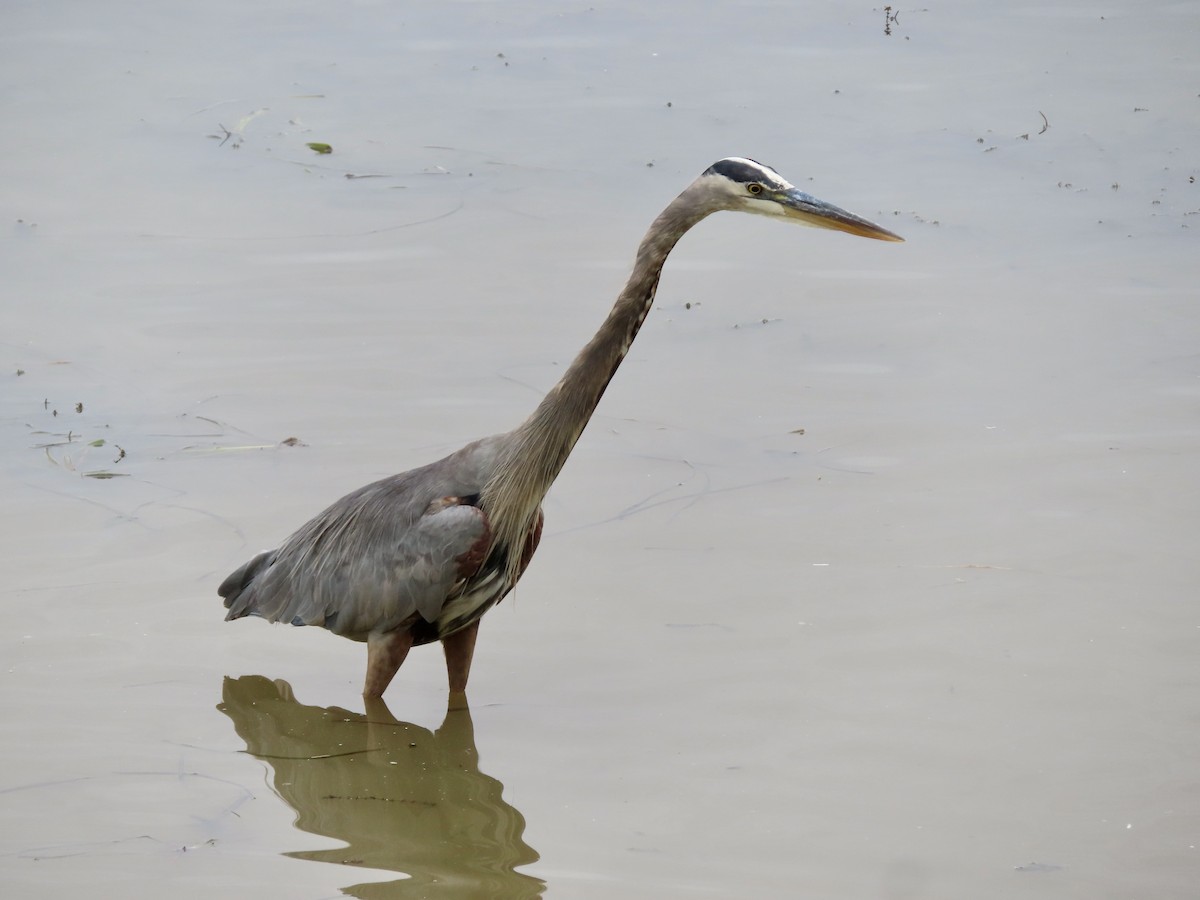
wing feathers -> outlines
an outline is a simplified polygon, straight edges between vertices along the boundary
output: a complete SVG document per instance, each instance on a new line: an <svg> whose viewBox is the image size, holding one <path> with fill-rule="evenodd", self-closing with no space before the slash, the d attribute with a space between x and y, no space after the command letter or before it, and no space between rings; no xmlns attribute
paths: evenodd
<svg viewBox="0 0 1200 900"><path fill-rule="evenodd" d="M413 519L386 496L353 494L303 527L278 550L261 553L230 575L218 589L229 610L228 619L251 615L297 624L326 626L335 633L362 640L371 631L391 630L417 615L433 624L457 585L478 572L490 545L491 531L485 512L456 496L439 497Z"/></svg>

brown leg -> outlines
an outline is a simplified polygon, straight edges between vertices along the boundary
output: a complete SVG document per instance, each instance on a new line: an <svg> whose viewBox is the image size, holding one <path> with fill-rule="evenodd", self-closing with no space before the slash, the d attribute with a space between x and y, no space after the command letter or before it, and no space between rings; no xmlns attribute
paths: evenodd
<svg viewBox="0 0 1200 900"><path fill-rule="evenodd" d="M368 655L367 670L363 693L363 697L374 698L381 697L403 662L412 645L412 634L406 628L388 633L369 635L367 643Z"/></svg>
<svg viewBox="0 0 1200 900"><path fill-rule="evenodd" d="M465 692L469 676L475 644L479 626L479 619L474 623L450 635L442 640L446 661L450 693L455 694Z"/></svg>

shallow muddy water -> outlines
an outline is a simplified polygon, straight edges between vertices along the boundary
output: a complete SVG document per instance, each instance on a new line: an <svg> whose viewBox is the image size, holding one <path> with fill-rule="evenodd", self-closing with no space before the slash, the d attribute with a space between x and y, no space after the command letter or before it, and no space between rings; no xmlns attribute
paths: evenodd
<svg viewBox="0 0 1200 900"><path fill-rule="evenodd" d="M1200 611L1196 603L1200 428L1199 11L1183 3L891 9L808 3L645 4L19 3L0 12L6 163L0 170L0 489L3 493L0 880L11 897L453 897L1192 898L1200 881ZM661 207L712 161L731 154L760 158L806 190L901 232L907 244L886 244L726 214L704 222L676 248L647 324L548 500L542 549L518 589L483 621L467 710L447 711L441 654L419 647L378 706L363 708L363 648L320 631L224 621L215 587L229 571L349 490L520 422L598 324L624 280L639 236Z"/></svg>

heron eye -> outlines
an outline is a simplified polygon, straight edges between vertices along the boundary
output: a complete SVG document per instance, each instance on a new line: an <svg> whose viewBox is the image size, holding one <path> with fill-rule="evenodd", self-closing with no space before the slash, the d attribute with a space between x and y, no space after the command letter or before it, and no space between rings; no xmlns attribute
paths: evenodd
<svg viewBox="0 0 1200 900"><path fill-rule="evenodd" d="M762 193L763 189L762 185L757 183L752 183L747 186L748 192L753 195L757 195Z"/></svg>

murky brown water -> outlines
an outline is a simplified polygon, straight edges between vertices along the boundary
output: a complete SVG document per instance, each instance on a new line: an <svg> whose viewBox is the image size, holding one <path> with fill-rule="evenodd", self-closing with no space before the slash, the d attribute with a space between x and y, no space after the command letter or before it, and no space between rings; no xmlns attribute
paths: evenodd
<svg viewBox="0 0 1200 900"><path fill-rule="evenodd" d="M0 878L9 897L468 897L1191 898L1200 879L1196 454L1200 446L1198 11L1190 3L904 9L885 35L885 11L800 3L568 7L531 4L12 4L0 14L6 159L0 175L3 334L0 339L4 610ZM678 247L647 326L549 500L543 549L515 595L484 621L468 710L447 713L439 653L415 651L380 708L362 711L362 648L315 630L224 622L214 587L230 569L348 490L519 422L607 311L645 224L701 169L724 155L753 155L814 193L901 231L909 243L894 246L726 215L708 221Z"/></svg>

